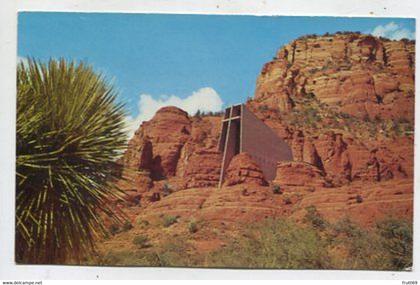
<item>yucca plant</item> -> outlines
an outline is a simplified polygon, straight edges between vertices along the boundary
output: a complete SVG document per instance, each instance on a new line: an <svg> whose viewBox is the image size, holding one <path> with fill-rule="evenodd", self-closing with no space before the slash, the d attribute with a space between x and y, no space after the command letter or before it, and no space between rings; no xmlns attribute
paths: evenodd
<svg viewBox="0 0 420 285"><path fill-rule="evenodd" d="M115 160L120 155L126 144L126 136L124 128L125 113L122 104L116 102L116 93L103 75L95 73L91 67L83 63L70 62L63 59L51 60L46 64L30 58L26 63L19 64L17 70L16 183L16 260L20 263L36 263L51 264L67 262L78 263L94 250L94 240L106 233L104 218L109 216L113 223L123 223L124 216L114 211L113 202L124 197L121 192L113 185Z"/></svg>

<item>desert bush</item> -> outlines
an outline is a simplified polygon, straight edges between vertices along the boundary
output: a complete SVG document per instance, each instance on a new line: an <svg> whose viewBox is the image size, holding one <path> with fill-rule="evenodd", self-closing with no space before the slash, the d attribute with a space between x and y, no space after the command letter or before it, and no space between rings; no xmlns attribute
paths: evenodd
<svg viewBox="0 0 420 285"><path fill-rule="evenodd" d="M308 224L312 226L313 228L321 230L325 230L328 225L327 221L324 219L315 206L312 205L305 208L306 212L303 221Z"/></svg>
<svg viewBox="0 0 420 285"><path fill-rule="evenodd" d="M309 93L304 94L304 96L306 99L313 100L316 98L315 94L313 92L309 92Z"/></svg>
<svg viewBox="0 0 420 285"><path fill-rule="evenodd" d="M340 220L332 226L329 239L333 248L342 248L344 252L341 257L337 257L333 258L334 268L341 269L384 269L383 259L381 254L381 249L376 235L359 227L359 226L346 217Z"/></svg>
<svg viewBox="0 0 420 285"><path fill-rule="evenodd" d="M336 257L334 263L334 267L338 269L364 269L387 270L402 270L412 265L412 225L409 221L391 218L387 218L377 223L376 227L369 229L362 228L353 222L348 218L344 218L335 223L331 229L329 239L332 247L344 247L346 254L345 256Z"/></svg>
<svg viewBox="0 0 420 285"><path fill-rule="evenodd" d="M356 202L358 203L362 203L363 201L363 200L362 196L358 194L356 197Z"/></svg>
<svg viewBox="0 0 420 285"><path fill-rule="evenodd" d="M109 216L114 223L121 223L123 219L112 207L110 201L121 199L122 193L114 187L112 181L115 177L116 160L126 146L125 121L125 113L122 105L116 102L116 92L103 76L94 72L92 68L83 63L78 64L64 60L51 60L45 63L29 59L27 63L19 65L17 69L17 107L16 140L16 260L20 263L60 263L69 260L81 260L85 255L94 251L94 236L107 235L102 217Z"/></svg>
<svg viewBox="0 0 420 285"><path fill-rule="evenodd" d="M190 233L196 233L198 230L198 226L196 221L195 220L191 220L188 225L188 229Z"/></svg>
<svg viewBox="0 0 420 285"><path fill-rule="evenodd" d="M164 183L162 188L162 192L163 196L167 196L171 194L173 191L171 185L168 183Z"/></svg>
<svg viewBox="0 0 420 285"><path fill-rule="evenodd" d="M109 232L113 235L114 235L120 232L120 228L119 225L115 224L111 224L109 228Z"/></svg>
<svg viewBox="0 0 420 285"><path fill-rule="evenodd" d="M274 194L282 194L283 192L280 186L281 185L277 185L275 183L272 187L272 190Z"/></svg>
<svg viewBox="0 0 420 285"><path fill-rule="evenodd" d="M123 230L121 231L127 231L133 228L133 225L128 221L126 221L123 225L121 229Z"/></svg>
<svg viewBox="0 0 420 285"><path fill-rule="evenodd" d="M292 201L290 197L285 197L283 200L284 204L288 205L292 204Z"/></svg>
<svg viewBox="0 0 420 285"><path fill-rule="evenodd" d="M162 246L156 253L159 257L160 262L161 266L182 267L193 267L202 266L205 262L205 255L200 255L196 253L193 253L193 248L184 238L180 237L176 237L164 241Z"/></svg>
<svg viewBox="0 0 420 285"><path fill-rule="evenodd" d="M259 105L258 108L258 110L263 112L264 111L268 111L269 109L270 108L266 105Z"/></svg>
<svg viewBox="0 0 420 285"><path fill-rule="evenodd" d="M177 222L178 218L177 216L165 215L163 218L163 226L165 227L169 227Z"/></svg>
<svg viewBox="0 0 420 285"><path fill-rule="evenodd" d="M387 218L377 223L376 228L377 233L381 236L382 240L381 244L382 244L384 250L389 253L390 268L403 269L412 266L413 242L413 237L412 222L393 218Z"/></svg>
<svg viewBox="0 0 420 285"><path fill-rule="evenodd" d="M333 224L324 222L318 223L320 219L311 206L308 211L312 218L305 217L310 221L309 226L301 225L289 220L268 220L261 224L251 225L242 238L230 243L227 247L212 253L209 258L209 266L222 267L262 268L307 269L354 269L401 270L412 265L412 232L411 223L403 220L388 219L377 224L376 228L370 229L363 229L346 217Z"/></svg>
<svg viewBox="0 0 420 285"><path fill-rule="evenodd" d="M305 269L325 268L329 268L329 258L327 254L326 243L322 240L314 229L300 226L292 222L284 220L273 220L269 219L258 225L253 225L249 227L243 239L237 242L233 242L226 247L212 254L208 260L210 266L217 267L263 268Z"/></svg>
<svg viewBox="0 0 420 285"><path fill-rule="evenodd" d="M111 252L100 258L101 264L116 265L173 266L257 268L310 269L347 269L380 270L402 270L412 265L412 224L408 221L389 218L379 222L372 228L363 228L346 217L334 223L318 222L320 218L313 207L309 207L310 218L306 216L305 224L300 224L290 219L268 219L250 225L243 230L242 234L230 240L226 246L206 254L200 254L182 237L172 237L162 242L154 252L145 251L127 252ZM139 249L145 242L143 237Z"/></svg>
<svg viewBox="0 0 420 285"><path fill-rule="evenodd" d="M308 105L310 106L304 106L306 107L302 110L302 114L300 115L303 115L305 124L312 126L312 127L316 127L317 123L318 123L321 121L321 117L319 113L319 109L317 107Z"/></svg>
<svg viewBox="0 0 420 285"><path fill-rule="evenodd" d="M145 220L141 218L137 218L136 223L138 224L136 225L143 226L148 226L150 224L149 221Z"/></svg>
<svg viewBox="0 0 420 285"><path fill-rule="evenodd" d="M194 115L194 117L200 117L204 114L203 113L202 111L198 109Z"/></svg>
<svg viewBox="0 0 420 285"><path fill-rule="evenodd" d="M156 267L158 266L162 266L161 262L158 255L154 252L136 251L123 250L119 251L111 251L104 255L99 257L97 261L93 261L93 264L117 266L152 266Z"/></svg>
<svg viewBox="0 0 420 285"><path fill-rule="evenodd" d="M132 241L134 245L135 245L140 249L142 249L150 246L149 242L149 238L145 235L139 235L135 237L134 237L133 241Z"/></svg>

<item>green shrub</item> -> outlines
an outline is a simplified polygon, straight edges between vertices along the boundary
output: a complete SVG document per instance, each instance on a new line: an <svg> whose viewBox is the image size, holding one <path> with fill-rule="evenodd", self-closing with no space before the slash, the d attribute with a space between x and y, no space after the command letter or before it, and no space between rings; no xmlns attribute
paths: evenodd
<svg viewBox="0 0 420 285"><path fill-rule="evenodd" d="M305 208L306 212L303 221L316 229L323 230L325 230L328 225L328 224L318 211L315 206L312 205Z"/></svg>
<svg viewBox="0 0 420 285"><path fill-rule="evenodd" d="M142 249L150 246L149 243L149 238L147 236L143 235L139 235L133 238L133 244L137 246L138 248Z"/></svg>
<svg viewBox="0 0 420 285"><path fill-rule="evenodd" d="M112 252L100 258L101 264L114 265L178 266L221 267L256 268L313 269L402 270L412 265L412 225L410 221L388 218L380 222L373 228L363 228L346 217L334 223L324 222L314 207L308 207L305 224L299 224L290 219L268 219L249 225L241 234L232 239L223 247L207 254L198 254L189 244L185 237L174 237L162 242L161 246L153 253L141 251L130 252ZM138 241L133 241L140 249L147 245L147 237L141 235Z"/></svg>
<svg viewBox="0 0 420 285"><path fill-rule="evenodd" d="M259 111L268 111L269 109L270 108L266 105L259 105L258 108Z"/></svg>
<svg viewBox="0 0 420 285"><path fill-rule="evenodd" d="M299 226L292 222L284 220L275 220L269 219L258 225L251 225L246 232L245 237L237 242L232 242L226 247L211 254L208 259L210 266L219 267L260 268L305 269L314 269L329 268L330 265L328 256L327 245L320 237L314 229Z"/></svg>
<svg viewBox="0 0 420 285"><path fill-rule="evenodd" d="M192 267L203 266L205 260L205 255L199 255L191 253L193 248L189 244L183 237L175 237L167 240L163 242L162 247L157 253L158 254L161 265L166 267L170 266L179 267Z"/></svg>
<svg viewBox="0 0 420 285"><path fill-rule="evenodd" d="M189 222L188 227L189 232L192 233L192 234L197 232L198 230L198 226L196 222L196 221L193 220Z"/></svg>
<svg viewBox="0 0 420 285"><path fill-rule="evenodd" d="M194 117L201 117L203 113L199 110L198 109L194 115Z"/></svg>
<svg viewBox="0 0 420 285"><path fill-rule="evenodd" d="M128 221L127 221L123 224L122 229L122 231L127 231L133 228L133 225Z"/></svg>
<svg viewBox="0 0 420 285"><path fill-rule="evenodd" d="M338 221L331 229L329 238L332 247L341 247L346 249L347 255L335 258L334 267L338 269L360 269L391 270L402 270L412 265L412 232L411 223L403 220L389 219L379 222L375 228L367 230L362 228L347 218ZM402 234L393 235L398 232Z"/></svg>
<svg viewBox="0 0 420 285"><path fill-rule="evenodd" d="M302 269L341 269L400 270L412 266L412 232L411 223L401 220L388 219L380 223L373 229L364 229L345 217L334 224L321 223L323 230L320 230L319 223L315 222L316 227L309 223L310 227L297 224L289 220L268 220L259 224L250 225L248 229L240 239L233 241L224 248L210 254L208 260L209 266L222 267L267 268ZM311 215L317 217L311 221L317 221L319 217L310 209Z"/></svg>
<svg viewBox="0 0 420 285"><path fill-rule="evenodd" d="M111 224L109 228L109 232L113 235L114 235L120 232L120 227L116 224Z"/></svg>
<svg viewBox="0 0 420 285"><path fill-rule="evenodd" d="M162 266L161 262L157 253L152 252L138 251L132 251L124 250L122 251L111 251L103 256L99 257L98 261L95 262L94 265L101 265L122 266L151 266L155 267Z"/></svg>
<svg viewBox="0 0 420 285"><path fill-rule="evenodd" d="M316 98L315 94L312 92L304 94L304 97L308 99L312 100ZM312 71L311 69L310 72ZM316 69L315 70L316 72Z"/></svg>
<svg viewBox="0 0 420 285"><path fill-rule="evenodd" d="M279 185L273 185L272 188L273 193L276 194L283 194L283 191Z"/></svg>
<svg viewBox="0 0 420 285"><path fill-rule="evenodd" d="M168 215L170 216L164 216L163 219L163 226L165 227L169 227L174 224L177 223L178 217L176 216L172 216Z"/></svg>
<svg viewBox="0 0 420 285"><path fill-rule="evenodd" d="M137 225L142 226L148 226L150 223L146 220L139 218L138 217L136 221Z"/></svg>
<svg viewBox="0 0 420 285"><path fill-rule="evenodd" d="M171 185L168 183L164 183L162 188L162 192L163 196L167 196L171 194L173 191Z"/></svg>
<svg viewBox="0 0 420 285"><path fill-rule="evenodd" d="M285 197L283 200L284 204L288 205L292 204L292 201L290 197Z"/></svg>
<svg viewBox="0 0 420 285"><path fill-rule="evenodd" d="M412 266L413 242L413 237L412 222L397 219L393 218L387 218L382 221L378 222L376 226L377 233L381 236L383 240L382 245L384 250L388 252L391 265L391 268L403 269Z"/></svg>

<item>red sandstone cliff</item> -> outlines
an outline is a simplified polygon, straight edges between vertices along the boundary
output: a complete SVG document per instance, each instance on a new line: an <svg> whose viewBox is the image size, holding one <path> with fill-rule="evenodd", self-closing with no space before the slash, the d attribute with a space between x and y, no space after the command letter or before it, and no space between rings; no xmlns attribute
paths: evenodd
<svg viewBox="0 0 420 285"><path fill-rule="evenodd" d="M227 171L224 185L221 190L216 190L220 172L221 155L217 150L222 116L189 116L186 112L174 107L161 108L150 121L143 123L130 141L123 159L123 178L119 185L128 192L134 205L142 205L136 212L146 215L160 215L165 212L191 216L199 216L209 220L249 220L276 215L291 215L299 217L304 206L314 204L326 217L336 218L336 214L352 214L363 223L370 224L379 216L392 212L402 216L410 216L412 212L413 147L414 101L414 43L410 41L391 41L370 36L349 33L318 37L303 37L281 48L273 61L266 64L257 80L255 98L247 102L247 107L251 110L289 144L293 152L294 162L279 163L276 178L273 183L278 184L287 194L289 198L273 194L257 164L245 153L235 157ZM364 203L355 202L355 195L363 195ZM168 196L168 188L175 193Z"/></svg>
<svg viewBox="0 0 420 285"><path fill-rule="evenodd" d="M126 190L130 189L133 196L145 192L155 191L159 192L162 187L162 181L170 181L171 187L175 190L197 187L207 187L217 185L220 173L221 155L217 150L217 145L220 128L220 117L216 116L196 117L191 117L184 111L175 107L165 107L160 109L150 121L144 122L136 132L129 142L127 150L122 160L123 166L123 178L129 181L122 186Z"/></svg>
<svg viewBox="0 0 420 285"><path fill-rule="evenodd" d="M377 181L413 176L413 138L409 130L413 127L414 105L414 43L410 41L393 41L352 33L318 37L310 36L300 38L281 48L273 61L265 64L258 79L254 99L248 102L249 108L291 146L295 161L302 161L311 164L321 171L332 184L339 185L358 180ZM150 189L153 181L168 179L179 189L216 186L220 170L221 154L216 150L220 129L220 116L189 117L187 113L175 107L165 107L158 111L152 120L143 123L130 141L124 160L124 175L135 180L138 188Z"/></svg>
<svg viewBox="0 0 420 285"><path fill-rule="evenodd" d="M413 41L391 41L370 36L353 33L342 33L334 35L302 37L281 48L272 62L265 64L257 81L257 86L254 99L247 102L251 109L291 145L295 160L307 162L316 166L338 185L357 180L381 181L398 177L413 177L413 139L412 132L414 124L414 54L415 46Z"/></svg>
<svg viewBox="0 0 420 285"><path fill-rule="evenodd" d="M415 46L413 41L391 41L367 35L350 33L327 36L308 36L298 39L283 47L278 51L274 60L265 65L257 81L255 100L260 103L265 103L284 112L292 111L297 99L311 93L321 102L335 107L340 111L362 118L366 116L374 119L376 115L385 118L406 118L412 121L414 114L414 74Z"/></svg>
<svg viewBox="0 0 420 285"><path fill-rule="evenodd" d="M222 157L217 148L222 116L191 116L176 107L166 107L159 110L151 120L143 123L132 138L122 160L122 179L117 183L129 196L128 203L121 204L130 218L134 228L101 243L101 251L107 252L111 249L127 249L134 253L133 236L147 234L154 246L159 247L163 240L179 238L192 245L197 255L223 247L225 243L243 235L243 229L251 223L272 217L288 217L302 222L306 207L313 205L330 222L346 216L364 226L371 226L387 215L411 220L413 213L413 184L414 66L414 43L407 41L390 41L369 36L348 33L330 36L302 37L281 48L273 61L266 64L257 80L255 98L247 102L247 107L252 111L290 145L295 161L278 162L274 185L268 185L258 164L246 152L235 156L228 167L222 189L217 188ZM162 228L163 217L175 218L177 222L168 228ZM192 223L199 224L199 230L193 234L187 230Z"/></svg>

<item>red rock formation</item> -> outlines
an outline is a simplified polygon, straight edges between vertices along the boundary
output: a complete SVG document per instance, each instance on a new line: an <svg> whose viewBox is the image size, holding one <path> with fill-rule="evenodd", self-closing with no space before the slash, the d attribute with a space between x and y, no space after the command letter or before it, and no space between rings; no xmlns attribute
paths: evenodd
<svg viewBox="0 0 420 285"><path fill-rule="evenodd" d="M176 107L164 107L157 111L152 120L143 123L141 127L145 135L150 138L153 145L153 152L152 175L153 177L158 179L175 175L178 161L183 146L189 138L191 133L191 120L186 112Z"/></svg>
<svg viewBox="0 0 420 285"><path fill-rule="evenodd" d="M123 177L131 177L130 183L124 180L119 181L119 186L128 192L131 205L142 205L126 209L133 221L138 218L150 221L157 221L147 233L158 241L168 236L168 231L163 231L159 223L163 215L179 216L178 222L170 230L183 237L191 220L200 220L205 224L193 238L199 248L202 243L221 245L219 240L221 232L230 240L240 233L241 227L266 218L291 217L298 220L303 219L306 207L314 205L329 222L347 216L365 226L374 225L376 221L388 215L411 219L413 212L413 188L414 138L410 132L395 136L388 133L374 132L370 136L357 135L358 128L371 128L373 123L365 117L384 119L404 118L409 124L413 124L414 106L414 43L406 41L388 41L365 35L351 34L339 34L331 36L301 38L280 49L275 59L265 65L258 79L255 99L248 103L250 109L292 147L294 161L279 163L274 184L281 185L282 193L276 193L268 186L258 165L245 153L235 156L226 172L225 183L221 189L216 188L219 179L221 155L216 148L220 131L221 116L190 117L183 111L174 107L163 108L149 121L142 124L130 142L123 160ZM315 103L322 104L338 113L347 112L356 123L349 129L328 127L332 119L320 112L318 122L310 126L298 123L304 119L302 105ZM106 242L111 246L132 244L132 235L123 233ZM173 186L173 193L165 196L161 189L166 182ZM287 115L295 113L297 120L287 120Z"/></svg>
<svg viewBox="0 0 420 285"><path fill-rule="evenodd" d="M185 162L185 170L183 176L185 183L184 189L185 188L204 187L208 187L217 185L219 181L220 173L221 155L219 151L212 149L207 149L199 149L191 153L188 159L188 162Z"/></svg>
<svg viewBox="0 0 420 285"><path fill-rule="evenodd" d="M273 183L282 186L311 186L324 187L329 185L325 179L323 172L313 165L303 162L280 162L277 166L277 170L276 177Z"/></svg>
<svg viewBox="0 0 420 285"><path fill-rule="evenodd" d="M368 35L348 34L337 34L332 36L312 37L302 37L285 46L279 50L275 59L264 66L257 82L255 97L257 101L285 112L291 111L296 103L295 99L307 94L314 94L316 98L322 102L336 107L341 111L360 117L368 116L372 118L378 115L383 118L397 118L402 117L412 120L414 115L414 41L386 41Z"/></svg>
<svg viewBox="0 0 420 285"><path fill-rule="evenodd" d="M249 154L245 153L241 153L233 157L226 171L226 173L224 185L228 186L245 183L252 185L267 185L267 181L265 179L262 171L256 162L252 158Z"/></svg>
<svg viewBox="0 0 420 285"><path fill-rule="evenodd" d="M124 166L123 173L123 177L132 177L137 171L142 170L151 170L153 161L153 146L150 140L147 136L141 138L138 136L136 136L129 142L127 150L123 158L122 162Z"/></svg>
<svg viewBox="0 0 420 285"><path fill-rule="evenodd" d="M358 122L352 127L369 128L372 121L365 121L366 117L384 119L404 118L409 123L413 123L414 95L414 43L405 41L387 41L366 35L350 34L339 34L331 36L301 38L280 49L275 59L265 65L258 79L255 97L248 105L251 110L291 146L295 162L280 164L275 182L284 185L294 187L308 186L315 187L352 185L352 183L378 183L393 179L411 179L413 174L413 136L409 135L397 137L379 133L372 137L356 137L356 129L332 129L327 127L331 119L320 113L320 123L307 127L283 119L282 115L296 113L297 119L305 120L302 105L309 105L316 102L315 107L321 104L337 113L348 112ZM159 191L159 180L165 179L178 190L189 188L204 188L215 187L219 181L221 155L217 150L221 116L189 117L187 113L175 107L164 107L150 121L144 122L131 140L124 158L124 176L128 175L128 169L135 169L134 184L126 187L135 198L139 193ZM236 157L227 171L225 186L239 184L265 185L266 181L258 167L245 153Z"/></svg>
<svg viewBox="0 0 420 285"><path fill-rule="evenodd" d="M148 183L149 179L157 180L177 178L173 183L181 189L196 187L207 187L217 185L219 179L221 160L221 154L216 150L220 128L220 117L215 116L199 117L189 117L185 111L175 107L164 107L159 110L151 120L143 123L129 142L128 147L123 159L123 177L131 179L133 183L125 188L134 193L148 191L154 183Z"/></svg>
<svg viewBox="0 0 420 285"><path fill-rule="evenodd" d="M407 174L412 174L412 165L408 162L413 160L412 144L412 140L405 138L396 139L401 142L400 148L404 148L404 151L394 148L393 152L387 144L392 142L374 141L370 146L366 145L351 137L343 137L343 134L328 131L319 135L303 134L300 130L293 137L292 144L292 148L294 152L294 157L296 161L304 161L317 167L320 171L324 173L337 185L341 185L348 182L358 180L380 181L390 179L394 177L407 177Z"/></svg>

